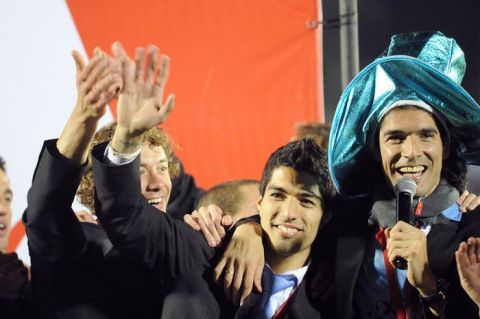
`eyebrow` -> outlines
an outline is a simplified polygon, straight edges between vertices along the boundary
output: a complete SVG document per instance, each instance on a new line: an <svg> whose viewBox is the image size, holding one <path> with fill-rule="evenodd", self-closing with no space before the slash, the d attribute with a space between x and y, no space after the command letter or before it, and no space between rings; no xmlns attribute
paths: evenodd
<svg viewBox="0 0 480 319"><path fill-rule="evenodd" d="M399 130L391 129L393 130L388 130L382 134L383 136L396 135L408 134L410 132L402 131L404 130ZM432 127L426 127L428 128L423 128L416 131L414 132L417 133L434 133L438 134L439 133L438 130Z"/></svg>
<svg viewBox="0 0 480 319"><path fill-rule="evenodd" d="M162 159L157 162L155 163L158 164L168 163L168 159ZM140 165L141 166L145 166L145 164L141 162Z"/></svg>
<svg viewBox="0 0 480 319"><path fill-rule="evenodd" d="M303 190L298 193L302 196L312 197L317 199L321 201L321 196L319 196L310 191L306 190ZM268 190L275 190L283 193L287 193L287 192L284 188L276 186L271 186L266 189Z"/></svg>
<svg viewBox="0 0 480 319"><path fill-rule="evenodd" d="M9 195L13 196L13 193L11 189L5 189L3 193L7 195Z"/></svg>

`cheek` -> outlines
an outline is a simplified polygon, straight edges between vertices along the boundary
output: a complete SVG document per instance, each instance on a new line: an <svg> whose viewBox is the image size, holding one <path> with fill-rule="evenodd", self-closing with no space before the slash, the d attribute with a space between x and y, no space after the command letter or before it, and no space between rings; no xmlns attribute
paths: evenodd
<svg viewBox="0 0 480 319"><path fill-rule="evenodd" d="M142 176L144 175L140 176L141 189L142 191L146 189L148 182L147 178L145 177L147 176Z"/></svg>

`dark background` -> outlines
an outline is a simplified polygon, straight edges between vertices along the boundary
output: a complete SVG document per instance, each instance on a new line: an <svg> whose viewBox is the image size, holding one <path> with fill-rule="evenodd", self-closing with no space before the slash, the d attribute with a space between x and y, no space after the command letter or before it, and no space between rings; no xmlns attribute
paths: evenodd
<svg viewBox="0 0 480 319"><path fill-rule="evenodd" d="M472 96L476 101L480 102L480 0L458 0L454 1L438 0L358 0L358 27L360 66L360 70L371 62L389 45L390 37L394 34L415 31L437 30L456 40L464 52L467 63L466 73L462 85ZM340 78L339 37L339 29L338 24L328 24L324 25L324 60L325 116L327 122L331 122L338 101L343 89ZM335 22L338 17L338 0L324 0L323 5L323 20Z"/></svg>

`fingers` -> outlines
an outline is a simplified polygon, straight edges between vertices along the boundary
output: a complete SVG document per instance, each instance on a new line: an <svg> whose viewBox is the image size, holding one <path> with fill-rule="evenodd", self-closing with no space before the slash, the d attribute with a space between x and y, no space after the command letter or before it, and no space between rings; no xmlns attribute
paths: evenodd
<svg viewBox="0 0 480 319"><path fill-rule="evenodd" d="M232 300L232 285L234 278L235 272L234 274L234 269L233 265L227 265L225 268L224 277L223 275L224 281L224 292L225 296L228 300Z"/></svg>
<svg viewBox="0 0 480 319"><path fill-rule="evenodd" d="M169 77L170 71L170 59L167 55L163 54L160 57L160 66L157 74L155 78L155 85L163 89Z"/></svg>
<svg viewBox="0 0 480 319"><path fill-rule="evenodd" d="M211 219L215 228L215 239L217 239L219 244L226 234L224 226L222 224L223 212L220 207L217 206L213 204L212 204L208 206L208 212Z"/></svg>
<svg viewBox="0 0 480 319"><path fill-rule="evenodd" d="M234 268L234 278L233 280L231 289L232 303L237 306L240 304L240 299L242 295L241 293L242 291L244 280L244 275L245 269L243 264L239 264L238 266ZM251 292L251 282L249 287L250 291L248 294ZM246 282L247 286L249 285Z"/></svg>
<svg viewBox="0 0 480 319"><path fill-rule="evenodd" d="M463 201L460 202L461 197L457 202L460 206L460 211L465 213L466 212L471 211L478 207L480 204L480 197L475 194L464 191L465 192L461 195L463 196L466 192L467 194L468 195L464 196Z"/></svg>
<svg viewBox="0 0 480 319"><path fill-rule="evenodd" d="M191 214L185 214L183 218L184 222L186 223L195 230L198 231L200 231L200 225L192 218ZM196 212L195 210L194 212Z"/></svg>
<svg viewBox="0 0 480 319"><path fill-rule="evenodd" d="M135 80L144 80L145 73L144 72L144 68L145 48L144 48L138 47L140 48L136 48L135 55Z"/></svg>
<svg viewBox="0 0 480 319"><path fill-rule="evenodd" d="M456 200L457 204L461 206L464 201L469 194L468 190L464 190L460 197Z"/></svg>
<svg viewBox="0 0 480 319"><path fill-rule="evenodd" d="M95 104L96 107L99 107L98 103L101 99L104 100L100 106L101 108L107 101L108 103L107 96L102 93L110 88L114 89L120 85L120 77L117 75L109 74L98 81L94 84L85 97L87 103Z"/></svg>
<svg viewBox="0 0 480 319"><path fill-rule="evenodd" d="M217 206L212 204L207 207L201 207L199 211L203 218L206 226L210 232L217 246L221 241L221 240L225 235L225 230L221 224L221 220L223 213L221 209Z"/></svg>
<svg viewBox="0 0 480 319"><path fill-rule="evenodd" d="M470 264L475 264L479 262L479 260L477 260L477 246L474 238L469 238L467 242L467 253L468 259Z"/></svg>
<svg viewBox="0 0 480 319"><path fill-rule="evenodd" d="M470 262L467 254L467 250L468 246L465 242L462 242L459 246L458 250L455 253L455 254L457 269L461 278L464 278L466 274L465 273L466 269L470 264Z"/></svg>
<svg viewBox="0 0 480 319"><path fill-rule="evenodd" d="M233 220L232 216L228 215L224 215L222 218L221 223L222 226L226 227L230 227L232 225L233 221Z"/></svg>
<svg viewBox="0 0 480 319"><path fill-rule="evenodd" d="M258 292L262 292L262 288L261 281L263 270L264 264L262 258L262 261L255 271L254 276L254 285L256 289Z"/></svg>
<svg viewBox="0 0 480 319"><path fill-rule="evenodd" d="M82 72L81 78L83 79L83 83L79 84L83 92L82 93L86 95L93 87L104 71L107 69L108 65L106 58L97 56L92 59L87 65ZM84 75L88 73L85 77Z"/></svg>
<svg viewBox="0 0 480 319"><path fill-rule="evenodd" d="M121 43L122 42L116 41L112 44L111 52L112 50L112 54L115 58L119 58L121 57L125 58L126 56L128 59L128 56L126 52Z"/></svg>
<svg viewBox="0 0 480 319"><path fill-rule="evenodd" d="M227 260L224 255L217 265L214 270L214 279L218 284L219 282L226 265L227 261Z"/></svg>
<svg viewBox="0 0 480 319"><path fill-rule="evenodd" d="M154 76L156 71L158 67L158 48L152 45L149 45L147 49L146 60L146 79L145 79L147 83L154 83Z"/></svg>
<svg viewBox="0 0 480 319"><path fill-rule="evenodd" d="M237 305L241 305L248 296L252 292L256 273L256 269L253 269L253 265L251 266L247 266L243 274L243 279L241 287L240 286L241 291L238 292L239 297L235 297L238 303L234 303Z"/></svg>
<svg viewBox="0 0 480 319"><path fill-rule="evenodd" d="M191 217L200 228L200 230L208 243L212 247L216 247L220 239L217 233L206 207L201 207L197 210L191 213Z"/></svg>

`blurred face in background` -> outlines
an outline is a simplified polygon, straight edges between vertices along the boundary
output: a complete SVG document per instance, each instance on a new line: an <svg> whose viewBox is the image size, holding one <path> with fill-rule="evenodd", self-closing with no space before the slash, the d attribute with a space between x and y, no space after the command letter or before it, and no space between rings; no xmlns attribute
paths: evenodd
<svg viewBox="0 0 480 319"><path fill-rule="evenodd" d="M0 169L0 251L5 252L8 245L8 241L10 233L11 226L12 210L12 206L11 208L13 194L11 189L9 180L4 170Z"/></svg>

